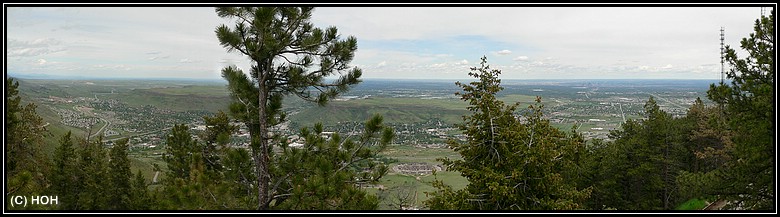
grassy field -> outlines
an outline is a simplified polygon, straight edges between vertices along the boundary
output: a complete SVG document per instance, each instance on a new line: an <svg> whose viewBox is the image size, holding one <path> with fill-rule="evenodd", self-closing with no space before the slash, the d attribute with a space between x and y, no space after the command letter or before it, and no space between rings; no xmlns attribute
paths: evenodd
<svg viewBox="0 0 780 217"><path fill-rule="evenodd" d="M40 103L36 103L37 107L36 112L43 120L44 124L49 123L46 128L47 132L44 134L44 140L43 151L49 155L49 156L53 156L54 150L59 144L59 140L70 130L72 137L81 138L85 138L86 134L86 130L82 129L64 125L60 122L62 118L58 114L46 106ZM105 123L100 123L96 125L99 128Z"/></svg>
<svg viewBox="0 0 780 217"><path fill-rule="evenodd" d="M506 95L497 97L497 99L502 101L506 104L508 105L516 102L520 102L521 106L520 108L525 108L529 105L535 103L536 96L525 95L515 94L510 94ZM542 102L544 104L548 104L545 106L551 106L555 102L549 102L549 99L544 99L543 97Z"/></svg>
<svg viewBox="0 0 780 217"><path fill-rule="evenodd" d="M128 92L110 95L106 95L105 98L110 98L115 99L134 107L139 107L149 105L162 109L166 109L174 111L203 110L213 112L221 110L226 112L230 101L228 94L221 94L218 86L191 86L193 87L139 89Z"/></svg>
<svg viewBox="0 0 780 217"><path fill-rule="evenodd" d="M398 160L398 163L414 163L416 162L432 164L439 164L441 163L435 160L438 158L448 157L451 159L460 159L460 157L457 153L450 149L440 148L418 148L410 146L402 145L395 145L387 148L382 154L388 157L390 157Z"/></svg>
<svg viewBox="0 0 780 217"><path fill-rule="evenodd" d="M373 114L382 114L386 123L420 123L432 119L439 119L449 123L453 123L461 120L461 116L467 113L466 107L464 102L452 99L430 99L408 98L370 98L368 99L363 99L344 101L333 101L324 107L310 107L303 110L299 113L291 116L290 120L301 124L305 126L312 125L317 122L321 122L326 125L331 125L346 121L351 121L362 122L368 119Z"/></svg>
<svg viewBox="0 0 780 217"><path fill-rule="evenodd" d="M700 210L704 208L708 205L706 201L705 201L701 199L695 198L689 200L675 208L675 210Z"/></svg>
<svg viewBox="0 0 780 217"><path fill-rule="evenodd" d="M394 203L403 191L415 194L417 200L413 200L413 205L419 208L423 208L423 202L429 199L428 193L434 192L438 189L434 188L431 183L436 179L443 180L445 184L452 186L455 189L462 189L469 183L465 178L461 177L459 173L455 172L442 171L435 174L436 175L419 176L415 176L396 174L389 174L380 179L380 184L385 188L381 190L374 188L366 188L367 192L378 195L380 199L379 210L397 210L400 208Z"/></svg>
<svg viewBox="0 0 780 217"><path fill-rule="evenodd" d="M140 170L148 184L149 183L152 183L155 173L153 165L158 164L161 168L165 168L165 164L161 157L136 156L128 156L131 160L130 167L132 173L135 174ZM158 182L163 177L165 173L161 173L158 177Z"/></svg>
<svg viewBox="0 0 780 217"><path fill-rule="evenodd" d="M290 117L291 121L307 126L320 122L326 125L334 125L340 122L349 121L360 122L364 121L374 114L382 114L386 123L422 123L432 119L438 119L443 121L448 124L458 123L462 121L462 116L468 114L467 103L459 99L432 99L410 98L369 98L367 99L356 99L345 101L331 101L326 107L309 107ZM514 94L498 97L503 100L508 104L515 102L521 102L521 109L526 107L535 100L535 96L521 95Z"/></svg>
<svg viewBox="0 0 780 217"><path fill-rule="evenodd" d="M146 89L147 92L157 93L165 95L187 96L210 97L229 97L229 92L226 86L216 85L203 86L187 85L188 86L177 87L155 88L150 89Z"/></svg>
<svg viewBox="0 0 780 217"><path fill-rule="evenodd" d="M385 190L381 190L374 188L366 188L368 192L378 195L381 199L379 210L397 210L398 208L393 201L396 201L400 194L405 191L410 193L413 192L417 195L416 206L422 207L422 202L428 199L426 192L432 192L436 190L431 183L435 180L441 180L446 184L451 186L455 189L463 189L469 182L457 172L444 171L440 171L433 175L413 175L399 174L391 171L381 179L379 184ZM385 156L399 161L390 165L391 167L399 164L408 163L426 163L436 165L442 164L435 159L439 158L448 157L452 159L460 159L459 155L450 149L442 148L418 148L402 145L393 145L381 153Z"/></svg>

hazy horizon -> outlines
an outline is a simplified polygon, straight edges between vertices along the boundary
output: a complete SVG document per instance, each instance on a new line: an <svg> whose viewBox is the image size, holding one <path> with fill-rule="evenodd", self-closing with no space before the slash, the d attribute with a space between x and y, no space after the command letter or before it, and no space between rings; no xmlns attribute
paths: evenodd
<svg viewBox="0 0 780 217"><path fill-rule="evenodd" d="M221 78L188 78L166 77L103 77L81 76L72 76L68 77L64 76L48 77L51 75L41 74L20 75L18 74L6 74L6 78L15 78L27 80L139 80L162 81L211 81L223 83L227 82ZM530 79L516 78L499 78L503 81L587 81L591 80L598 81L606 80L615 81L631 81L636 80L640 81L644 80L649 81L662 81L666 80L673 81L718 81L721 79L699 78L534 78ZM364 81L442 81L477 80L474 78L360 78ZM325 80L333 80L329 78Z"/></svg>

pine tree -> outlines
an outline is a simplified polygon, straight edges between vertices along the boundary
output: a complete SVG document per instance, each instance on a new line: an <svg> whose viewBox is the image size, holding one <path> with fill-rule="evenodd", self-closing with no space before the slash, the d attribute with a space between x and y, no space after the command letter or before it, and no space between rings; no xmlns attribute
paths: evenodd
<svg viewBox="0 0 780 217"><path fill-rule="evenodd" d="M621 126L622 129L611 131L609 137L615 141L593 148L593 159L600 162L593 168L594 178L592 182L594 189L592 196L593 200L588 203L589 209L604 209L609 208L623 210L667 210L675 208L678 204L688 199L685 195L681 193L678 177L681 172L687 169L686 164L692 153L686 149L690 129L684 127L686 119L675 118L670 114L662 110L653 97L650 97L644 106L643 119L639 120L629 120Z"/></svg>
<svg viewBox="0 0 780 217"><path fill-rule="evenodd" d="M131 183L132 173L130 170L130 161L127 154L128 144L128 139L123 139L116 142L110 149L110 158L108 171L109 181L108 185L106 189L110 192L108 202L110 209L119 210L127 210L131 208L132 198L131 199L132 187L133 187Z"/></svg>
<svg viewBox="0 0 780 217"><path fill-rule="evenodd" d="M166 144L165 151L163 158L167 165L170 174L168 177L172 179L179 178L184 179L188 179L190 174L190 168L192 164L192 158L193 154L201 153L197 146L196 141L193 140L186 125L178 124L171 129L171 132L166 139Z"/></svg>
<svg viewBox="0 0 780 217"><path fill-rule="evenodd" d="M248 203L253 199L248 191L241 191L249 188L252 182L242 182L251 176L251 160L245 150L226 146L230 141L230 135L237 128L229 124L230 120L225 114L221 112L212 117L207 116L203 117L208 129L200 136L204 143L198 140L194 140L185 125L175 125L168 136L166 150L163 157L168 166L162 188L155 192L154 196L160 203L154 208L163 209L202 210L235 209L249 209ZM245 155L237 155L234 153L244 153Z"/></svg>
<svg viewBox="0 0 780 217"><path fill-rule="evenodd" d="M575 181L565 180L562 171L567 167L571 168L572 160L576 154L572 151L581 149L572 146L581 146L581 140L566 135L550 125L542 116L541 98L537 97L536 104L530 105L522 121L514 115L519 102L508 106L494 96L503 89L500 85L500 70L491 70L487 63L486 57L482 57L481 68L473 67L469 75L480 80L467 84L455 83L463 88L464 93L455 93L469 103L468 110L473 113L469 116L464 116L465 123L458 126L468 136L467 143L460 143L453 140L449 142L450 146L463 157L458 160L440 159L449 170L460 172L469 182L465 189L454 191L440 181L435 181L434 186L439 190L429 194L432 198L424 202L432 209L527 210L580 209L584 200L588 197L589 189L577 189Z"/></svg>
<svg viewBox="0 0 780 217"><path fill-rule="evenodd" d="M717 106L706 106L699 97L694 103L688 111L686 115L687 122L692 125L690 132L689 143L690 143L688 152L692 154L693 159L690 160L691 164L690 172L694 173L703 172L709 172L723 165L728 157L725 151L728 147L734 145L730 142L731 132L727 128L722 110Z"/></svg>
<svg viewBox="0 0 780 217"><path fill-rule="evenodd" d="M49 184L46 173L49 169L50 160L47 155L42 152L43 136L46 131L44 127L43 119L37 115L36 110L37 106L33 102L23 105L18 90L19 83L12 78L6 80L6 111L5 115L6 119L5 158L6 178L6 195L41 195L45 190ZM28 206L27 209L45 209L45 206Z"/></svg>
<svg viewBox="0 0 780 217"><path fill-rule="evenodd" d="M166 139L165 153L163 155L163 159L166 163L168 169L165 177L162 181L162 187L157 193L160 203L156 205L161 209L180 209L185 210L204 209L206 202L205 195L202 195L200 189L203 183L199 183L201 171L196 171L203 168L201 159L203 152L199 149L199 145L192 137L187 126L182 124L175 124ZM215 182L220 180L209 180Z"/></svg>
<svg viewBox="0 0 780 217"><path fill-rule="evenodd" d="M108 170L109 165L107 152L102 143L102 135L95 140L82 142L82 146L79 152L79 161L77 175L81 180L77 203L78 207L75 209L84 210L105 210L109 209L109 195L105 193L110 184Z"/></svg>
<svg viewBox="0 0 780 217"><path fill-rule="evenodd" d="M207 128L203 135L201 137L204 142L203 152L204 158L207 164L207 168L212 171L216 171L221 170L222 166L220 157L222 152L230 142L231 136L234 132L238 131L238 126L231 125L229 117L224 112L220 111L212 117L204 116L203 119Z"/></svg>
<svg viewBox="0 0 780 217"><path fill-rule="evenodd" d="M227 194L232 195L236 200L235 204L237 209L250 209L253 207L252 202L256 203L256 195L252 194L253 190L253 183L255 183L256 177L253 171L252 160L248 150L241 148L229 148L223 152L224 154L222 158L224 167L223 174L225 181L225 185L229 186Z"/></svg>
<svg viewBox="0 0 780 217"><path fill-rule="evenodd" d="M698 96L693 105L689 109L683 120L684 133L688 135L688 138L685 152L687 154L683 164L687 166L686 170L681 171L677 178L677 182L680 187L680 192L683 198L695 198L711 200L707 195L711 188L714 184L712 178L713 172L725 164L728 158L726 151L728 147L734 145L730 141L731 131L727 130L723 110L718 106L706 106Z"/></svg>
<svg viewBox="0 0 780 217"><path fill-rule="evenodd" d="M54 165L49 174L51 174L51 190L53 194L58 196L59 209L69 210L76 209L77 205L79 190L81 187L80 177L77 176L78 166L78 155L73 143L70 130L60 139L59 146L55 149L54 160Z"/></svg>
<svg viewBox="0 0 780 217"><path fill-rule="evenodd" d="M755 21L754 32L747 38L743 38L739 46L746 51L749 56L741 59L737 56L736 51L727 45L725 59L731 67L726 74L731 84L721 83L717 85L711 85L708 94L709 99L715 102L724 109L726 121L733 136L729 138L734 145L726 148L729 159L722 168L714 172L716 179L712 184L717 184L710 193L718 195L744 209L763 209L774 210L776 201L775 194L776 181L775 176L775 159L776 155L775 136L775 68L775 36L774 25L775 12L773 9L769 17L763 16Z"/></svg>
<svg viewBox="0 0 780 217"><path fill-rule="evenodd" d="M144 177L142 171L138 170L135 177L132 181L131 188L130 201L130 205L127 209L138 210L150 210L153 204L153 201L148 189L148 185L147 185Z"/></svg>
<svg viewBox="0 0 780 217"><path fill-rule="evenodd" d="M269 183L273 178L269 172L270 153L272 149L269 143L269 128L284 121L285 116L281 109L281 102L284 96L293 94L305 100L316 102L321 105L360 82L361 69L349 67L358 43L354 37L349 37L345 40L340 40L336 27L329 27L324 30L315 27L310 21L313 8L303 7L260 7L224 7L215 9L219 17L235 19L237 23L232 28L225 25L218 26L215 31L221 45L229 52L239 52L252 60L248 78L241 69L234 66L225 67L222 71L222 76L227 80L233 101L230 107L231 114L247 125L252 135L251 148L255 166L258 209L266 209L270 201ZM324 78L341 73L339 79L328 83Z"/></svg>
<svg viewBox="0 0 780 217"><path fill-rule="evenodd" d="M382 116L376 114L366 122L364 132L355 140L349 137L343 138L337 133L326 139L322 133L323 129L321 124L316 124L312 132L307 128L301 129L301 137L306 139L302 148L292 147L282 144L282 153L274 160L271 171L274 176L272 191L274 195L271 199L273 209L320 210L348 209L353 210L372 210L377 208L379 202L377 197L362 190L360 186L375 184L385 175L388 169L386 165L376 160L378 154L388 146L394 137L392 129L384 125Z"/></svg>

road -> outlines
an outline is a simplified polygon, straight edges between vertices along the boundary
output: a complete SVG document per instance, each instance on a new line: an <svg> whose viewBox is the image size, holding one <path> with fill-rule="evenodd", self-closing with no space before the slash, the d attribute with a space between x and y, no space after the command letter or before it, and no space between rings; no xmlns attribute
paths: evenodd
<svg viewBox="0 0 780 217"><path fill-rule="evenodd" d="M106 142L110 141L114 141L122 139L131 137L140 136L146 135L158 132L172 129L172 127L169 127L158 130L150 131L145 133L122 137L106 140L104 141Z"/></svg>
<svg viewBox="0 0 780 217"><path fill-rule="evenodd" d="M665 98L659 96L655 94L650 93L650 95L654 97L655 98L662 100L672 105L684 110L687 110L687 108L680 105Z"/></svg>
<svg viewBox="0 0 780 217"><path fill-rule="evenodd" d="M101 128L92 135L89 136L89 138L92 138L98 135L111 125L111 122L99 116L95 113L92 113L92 115L94 115L98 118L105 123ZM89 115L87 112L79 110L76 105L72 108L77 111L81 112L87 115Z"/></svg>
<svg viewBox="0 0 780 217"><path fill-rule="evenodd" d="M620 107L622 117L623 121L624 124L626 121L625 115L623 110L622 108L622 104L618 103Z"/></svg>
<svg viewBox="0 0 780 217"><path fill-rule="evenodd" d="M105 129L111 125L111 122L107 121L107 120L100 117L97 117L101 120L107 124L104 124L95 134L91 135L90 134L90 138L94 137L98 135Z"/></svg>

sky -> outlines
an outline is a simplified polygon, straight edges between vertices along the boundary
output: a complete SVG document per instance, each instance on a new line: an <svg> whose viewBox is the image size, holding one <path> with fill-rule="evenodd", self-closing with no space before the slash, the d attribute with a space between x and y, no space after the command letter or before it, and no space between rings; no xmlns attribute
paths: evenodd
<svg viewBox="0 0 780 217"><path fill-rule="evenodd" d="M342 7L338 5L325 5L315 8L310 22L319 27L336 26L342 39L351 36L357 37L358 47L351 65L363 69L363 78L407 79L468 79L469 68L479 66L480 58L485 56L491 68L502 70L502 79L720 79L720 28L725 27L725 43L740 51L739 41L753 32L754 23L761 15L761 7L724 5L695 7L655 6L607 7L603 5L542 7L520 4L507 7L488 7L477 5L461 5L457 7L413 7L409 5L394 7ZM228 53L219 43L214 31L219 24L234 25L231 20L218 17L212 7L79 7L72 5L65 7L19 7L6 3L5 33L6 53L6 72L13 75L46 75L115 78L165 78L220 79L220 69L234 64L246 71L250 63L247 58L236 53Z"/></svg>

